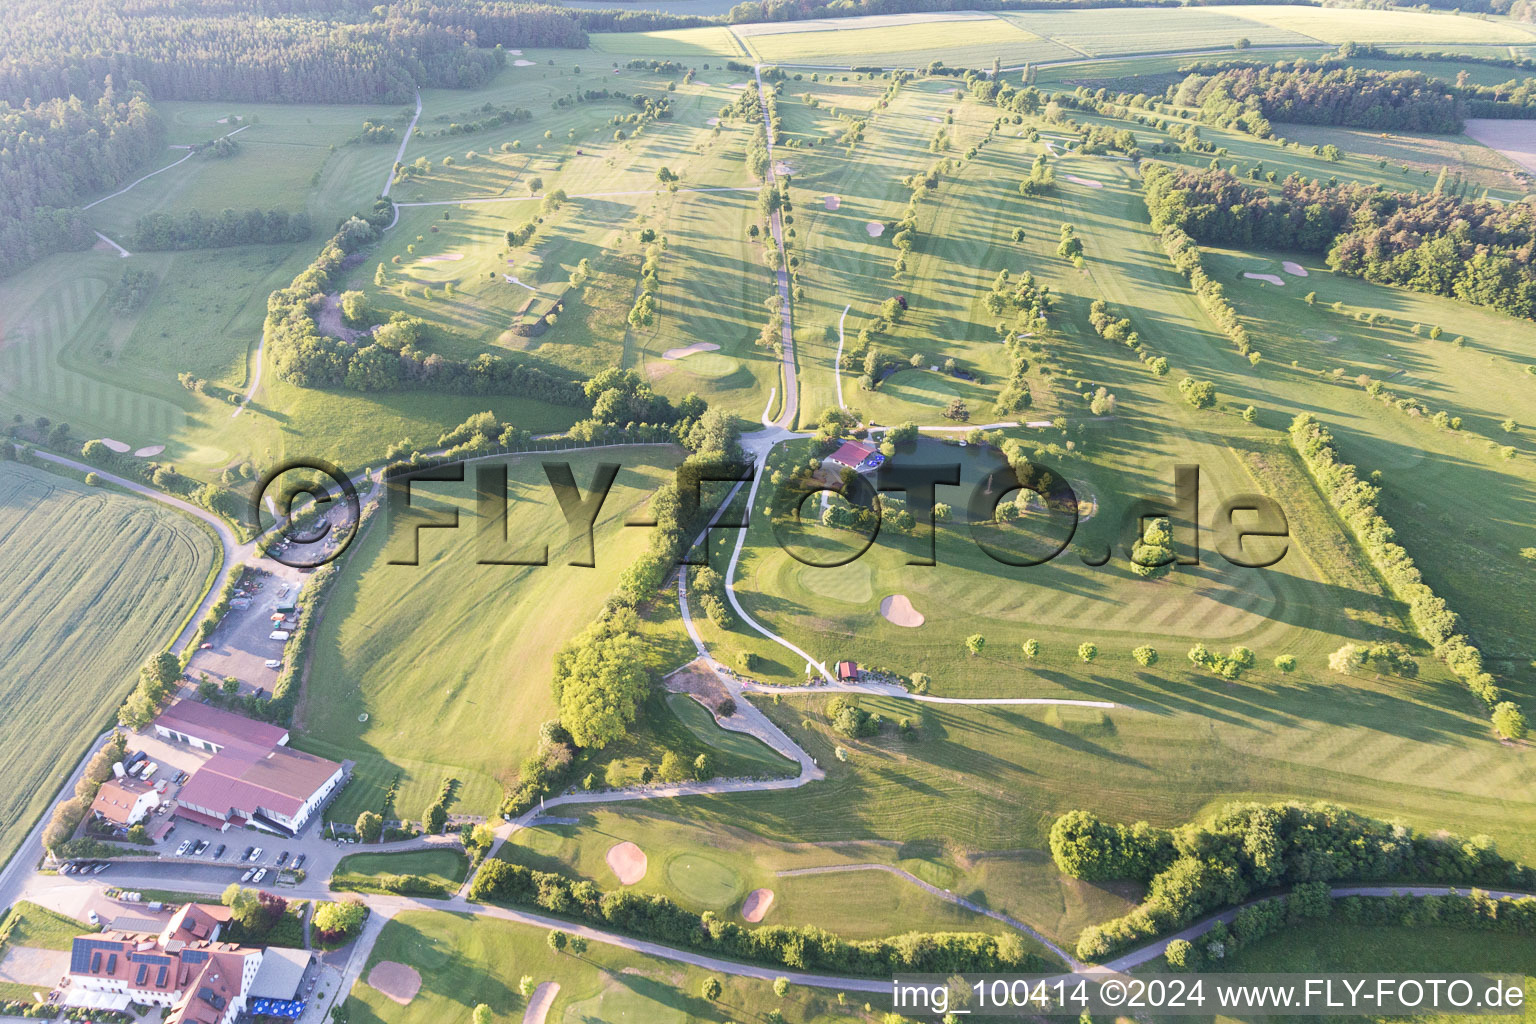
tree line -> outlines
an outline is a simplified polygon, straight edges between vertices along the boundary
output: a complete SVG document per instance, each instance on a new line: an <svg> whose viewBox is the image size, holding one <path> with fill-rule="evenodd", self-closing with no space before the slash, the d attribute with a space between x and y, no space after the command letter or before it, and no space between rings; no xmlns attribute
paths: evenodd
<svg viewBox="0 0 1536 1024"><path fill-rule="evenodd" d="M1242 903L1255 893L1310 882L1338 883L1383 881L1452 884L1486 883L1528 889L1536 887L1536 870L1501 856L1487 836L1464 839L1443 833L1431 836L1325 803L1234 803L1224 806L1210 822L1166 830L1140 822L1131 826L1108 823L1085 811L1072 811L1055 820L1048 839L1055 865L1066 875L1087 880L1134 880L1150 885L1146 899L1126 916L1084 929L1077 942L1077 956L1094 961L1184 927L1212 911Z"/></svg>
<svg viewBox="0 0 1536 1024"><path fill-rule="evenodd" d="M253 209L240 213L228 208L209 218L196 210L176 214L156 213L139 218L127 244L135 250L151 251L214 248L236 245L288 243L301 241L309 237L311 224L308 214L302 211L291 213L279 210Z"/></svg>
<svg viewBox="0 0 1536 1024"><path fill-rule="evenodd" d="M1455 134L1462 131L1465 106L1453 91L1418 70L1385 71L1299 62L1229 67L1212 74L1192 73L1176 88L1170 87L1170 99L1183 106L1198 107L1201 121L1221 127L1234 127L1264 139L1273 136L1272 122Z"/></svg>
<svg viewBox="0 0 1536 1024"><path fill-rule="evenodd" d="M1331 432L1310 414L1301 413L1292 422L1289 439L1332 508L1350 530L1395 597L1408 605L1415 628L1446 664L1486 706L1496 721L1510 723L1523 735L1526 724L1518 706L1509 707L1493 676L1485 670L1482 652L1461 630L1460 618L1425 580L1410 554L1395 541L1396 533L1381 514L1378 501L1380 487L1360 479L1354 466L1339 459Z"/></svg>
<svg viewBox="0 0 1536 1024"><path fill-rule="evenodd" d="M1536 315L1536 269L1530 258L1530 240L1536 224L1536 211L1530 203L1499 203L1458 197L1447 192L1393 192L1375 185L1324 183L1291 174L1281 184L1278 193L1246 184L1222 168L1200 170L1153 165L1143 168L1143 188L1154 228L1177 226L1199 243L1323 253L1333 271L1383 284L1452 297L1528 319Z"/></svg>
<svg viewBox="0 0 1536 1024"><path fill-rule="evenodd" d="M529 906L675 946L692 948L718 956L803 970L816 970L876 976L905 972L1014 971L1047 973L1060 965L1027 950L1017 934L933 933L912 932L887 938L852 941L814 926L743 926L708 911L701 914L680 907L665 895L621 890L604 891L592 881L579 881L499 860L486 861L470 886L470 899Z"/></svg>

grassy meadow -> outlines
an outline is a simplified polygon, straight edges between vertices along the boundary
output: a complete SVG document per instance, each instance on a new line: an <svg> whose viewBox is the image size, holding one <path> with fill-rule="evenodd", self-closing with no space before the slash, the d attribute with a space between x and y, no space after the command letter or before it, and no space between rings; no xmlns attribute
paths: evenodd
<svg viewBox="0 0 1536 1024"><path fill-rule="evenodd" d="M164 648L203 596L219 548L205 525L132 496L87 487L72 480L13 462L0 462L0 579L11 596L0 615L0 662L8 668L0 692L6 711L0 728L0 768L13 783L0 804L0 855L8 857L49 804L59 781L99 732L115 722L115 709L134 684L141 661Z"/></svg>
<svg viewBox="0 0 1536 1024"><path fill-rule="evenodd" d="M339 861L329 881L332 890L362 892L385 892L379 885L379 876L408 874L424 877L448 889L454 889L463 882L467 874L468 862L463 852L454 848L443 848L394 853L364 853L350 854Z"/></svg>

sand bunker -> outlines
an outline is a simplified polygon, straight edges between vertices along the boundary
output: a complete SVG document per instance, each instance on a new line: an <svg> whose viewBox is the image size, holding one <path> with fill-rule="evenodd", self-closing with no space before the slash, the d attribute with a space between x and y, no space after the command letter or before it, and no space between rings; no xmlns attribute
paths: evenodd
<svg viewBox="0 0 1536 1024"><path fill-rule="evenodd" d="M524 59L520 59L513 62L513 67L519 67L534 66L536 62Z"/></svg>
<svg viewBox="0 0 1536 1024"><path fill-rule="evenodd" d="M110 438L101 438L100 441L103 445L112 451L120 454L130 451L130 445Z"/></svg>
<svg viewBox="0 0 1536 1024"><path fill-rule="evenodd" d="M663 358L670 360L677 360L699 352L714 351L720 348L719 344L704 342L698 342L686 347L670 349L663 353Z"/></svg>
<svg viewBox="0 0 1536 1024"><path fill-rule="evenodd" d="M884 229L884 225L877 222L868 222L866 225L866 230L869 236L873 238L882 236Z"/></svg>
<svg viewBox="0 0 1536 1024"><path fill-rule="evenodd" d="M769 911L774 901L775 895L771 889L758 888L749 893L743 903L741 911L742 918L750 923L760 923Z"/></svg>
<svg viewBox="0 0 1536 1024"><path fill-rule="evenodd" d="M774 166L774 171L775 175L788 176L793 176L795 172L795 168L786 161L777 161Z"/></svg>
<svg viewBox="0 0 1536 1024"><path fill-rule="evenodd" d="M1102 183L1096 180L1083 178L1072 175L1064 175L1065 180L1076 184L1095 189L1100 189L1104 187Z"/></svg>
<svg viewBox="0 0 1536 1024"><path fill-rule="evenodd" d="M922 626L926 618L915 609L905 595L897 594L882 599L879 609L881 616L893 624L904 627L913 628Z"/></svg>
<svg viewBox="0 0 1536 1024"><path fill-rule="evenodd" d="M424 263L441 262L450 262L462 260L464 257L462 253L455 253L451 254L442 254L422 257L419 261Z"/></svg>
<svg viewBox="0 0 1536 1024"><path fill-rule="evenodd" d="M522 1019L523 1024L544 1024L547 1016L560 989L560 984L553 982L544 982L537 986L531 997Z"/></svg>
<svg viewBox="0 0 1536 1024"><path fill-rule="evenodd" d="M1291 261L1284 261L1282 265L1286 273L1298 277L1309 277L1307 269L1295 262Z"/></svg>
<svg viewBox="0 0 1536 1024"><path fill-rule="evenodd" d="M145 458L156 456L162 453L166 449L164 444L141 447L133 452L136 457Z"/></svg>
<svg viewBox="0 0 1536 1024"><path fill-rule="evenodd" d="M706 120L706 124L712 127L719 126L721 118L717 117L712 117Z"/></svg>
<svg viewBox="0 0 1536 1024"><path fill-rule="evenodd" d="M517 276L503 273L502 276L506 282L517 285L531 291L538 291L535 287L526 284L520 281ZM534 300L530 299L530 303Z"/></svg>
<svg viewBox="0 0 1536 1024"><path fill-rule="evenodd" d="M407 965L391 961L380 961L369 973L366 983L399 1005L408 1005L417 994L421 986L421 977L417 970Z"/></svg>
<svg viewBox="0 0 1536 1024"><path fill-rule="evenodd" d="M1243 275L1244 278L1263 281L1278 286L1283 287L1285 283L1278 275L1262 273L1245 272Z"/></svg>
<svg viewBox="0 0 1536 1024"><path fill-rule="evenodd" d="M643 851L634 843L626 841L611 847L606 856L607 864L623 885L633 885L644 878L647 868L647 858Z"/></svg>
<svg viewBox="0 0 1536 1024"><path fill-rule="evenodd" d="M829 195L824 198L825 210L834 211L838 209L840 205L840 197L833 195Z"/></svg>
<svg viewBox="0 0 1536 1024"><path fill-rule="evenodd" d="M728 86L728 88L735 89L744 89L748 87L749 83L745 82L733 83Z"/></svg>

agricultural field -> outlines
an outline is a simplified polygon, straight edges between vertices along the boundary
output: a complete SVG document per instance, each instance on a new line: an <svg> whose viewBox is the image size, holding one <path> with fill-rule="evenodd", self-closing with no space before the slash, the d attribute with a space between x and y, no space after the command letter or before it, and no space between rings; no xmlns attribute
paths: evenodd
<svg viewBox="0 0 1536 1024"><path fill-rule="evenodd" d="M141 661L162 649L178 633L210 584L218 547L212 533L201 524L129 496L87 486L70 479L13 462L0 462L0 576L10 597L0 615L0 660L8 667L2 691L7 713L0 728L0 766L15 783L0 804L0 853L8 857L49 804L62 779L61 766L73 766L96 736L115 721L115 708L133 686Z"/></svg>
<svg viewBox="0 0 1536 1024"><path fill-rule="evenodd" d="M1307 34L1247 17L1245 7L1222 12L1205 7L1174 9L1103 9L1062 12L1040 11L1008 12L998 16L1084 56L1099 57L1166 51L1185 51L1229 46L1243 38L1259 46L1306 45L1316 40Z"/></svg>
<svg viewBox="0 0 1536 1024"><path fill-rule="evenodd" d="M1410 11L1386 11L1268 5L1224 7L1218 5L1204 10L1253 20L1278 29L1291 31L1331 44L1348 42L1383 43L1530 44L1533 34L1530 26L1512 20Z"/></svg>
<svg viewBox="0 0 1536 1024"><path fill-rule="evenodd" d="M820 30L809 31L794 23L784 26L788 31L737 33L758 61L791 65L922 67L937 59L955 66L989 66L995 56L1009 66L1071 57L1074 51L1001 19L964 18L939 20L897 15L891 17L858 19L869 27L850 27L837 20L821 23Z"/></svg>
<svg viewBox="0 0 1536 1024"><path fill-rule="evenodd" d="M590 45L595 52L625 57L661 57L671 59L687 59L716 57L729 59L749 55L730 29L723 26L713 26L703 28L666 30L644 33L598 33L593 36Z"/></svg>

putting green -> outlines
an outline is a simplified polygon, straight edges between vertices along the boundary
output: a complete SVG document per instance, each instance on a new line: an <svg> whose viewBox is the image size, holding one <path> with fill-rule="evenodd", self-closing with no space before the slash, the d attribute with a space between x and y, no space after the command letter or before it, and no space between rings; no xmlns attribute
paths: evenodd
<svg viewBox="0 0 1536 1024"><path fill-rule="evenodd" d="M621 984L611 983L597 995L566 1007L562 1019L565 1024L686 1024L688 1017L680 1008L666 1005Z"/></svg>
<svg viewBox="0 0 1536 1024"><path fill-rule="evenodd" d="M740 874L727 863L697 852L678 854L667 863L666 872L667 879L684 899L714 909L724 909L740 898L745 887Z"/></svg>
<svg viewBox="0 0 1536 1024"><path fill-rule="evenodd" d="M898 372L889 378L877 390L888 398L940 407L946 406L951 399L967 397L964 388L969 383L933 370L908 370Z"/></svg>
<svg viewBox="0 0 1536 1024"><path fill-rule="evenodd" d="M698 352L678 361L679 368L697 376L709 379L721 379L734 373L742 365L738 359L715 352Z"/></svg>
<svg viewBox="0 0 1536 1024"><path fill-rule="evenodd" d="M862 559L840 566L824 568L800 564L796 571L800 586L810 593L836 601L857 605L868 603L873 598L872 566L869 560Z"/></svg>

